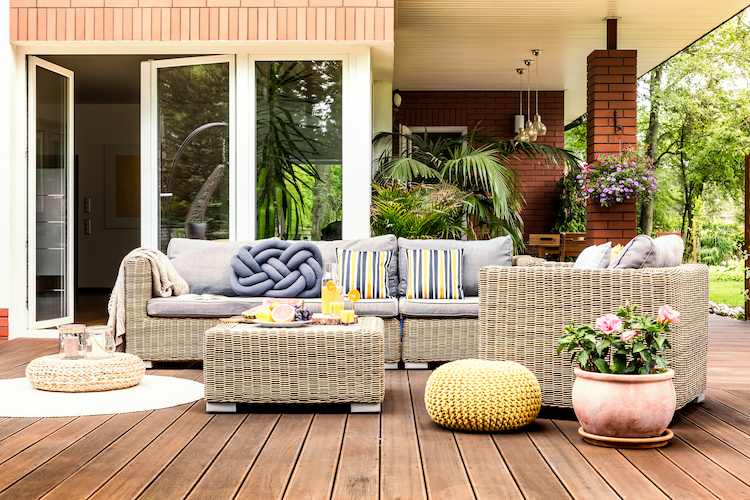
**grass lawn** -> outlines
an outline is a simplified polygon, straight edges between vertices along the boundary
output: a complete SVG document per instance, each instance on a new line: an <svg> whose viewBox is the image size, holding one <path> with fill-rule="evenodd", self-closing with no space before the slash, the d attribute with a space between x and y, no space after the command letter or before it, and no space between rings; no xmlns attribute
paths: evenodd
<svg viewBox="0 0 750 500"><path fill-rule="evenodd" d="M710 300L717 303L724 303L731 307L744 306L745 300L743 294L744 283L739 281L715 281L711 280L709 284L709 290Z"/></svg>

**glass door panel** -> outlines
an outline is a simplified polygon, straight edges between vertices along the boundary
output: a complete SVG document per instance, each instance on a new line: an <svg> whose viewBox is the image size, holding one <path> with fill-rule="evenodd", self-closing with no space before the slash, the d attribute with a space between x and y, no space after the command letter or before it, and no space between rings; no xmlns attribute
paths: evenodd
<svg viewBox="0 0 750 500"><path fill-rule="evenodd" d="M29 219L32 225L29 229L29 323L31 328L46 328L73 321L73 203L72 136L73 72L31 56L29 63L29 137L34 139L29 141L29 195L32 200L29 204Z"/></svg>
<svg viewBox="0 0 750 500"><path fill-rule="evenodd" d="M157 113L156 130L158 135L159 201L159 248L165 253L170 240L175 237L213 240L229 238L230 206L230 99L231 69L229 61L200 63L201 58L192 58L189 64L187 60L155 61Z"/></svg>
<svg viewBox="0 0 750 500"><path fill-rule="evenodd" d="M342 201L342 85L343 63L339 61L256 61L255 66L256 88L256 237L263 238L278 236L287 239L341 239Z"/></svg>

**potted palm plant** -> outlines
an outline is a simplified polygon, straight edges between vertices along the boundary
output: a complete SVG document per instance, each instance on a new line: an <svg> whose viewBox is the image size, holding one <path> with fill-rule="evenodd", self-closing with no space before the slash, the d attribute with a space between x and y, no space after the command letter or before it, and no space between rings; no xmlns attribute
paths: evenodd
<svg viewBox="0 0 750 500"><path fill-rule="evenodd" d="M660 306L657 318L637 312L637 306L626 304L615 314L605 314L593 324L577 325L573 323L567 326L557 345L557 354L570 353L576 376L572 394L573 408L581 426L580 432L589 443L596 444L645 447L650 445L659 446L666 444L671 436L667 428L673 417L676 401L673 383L674 370L669 369L664 353L670 346L666 335L670 330L670 325L679 322L679 312L666 305Z"/></svg>

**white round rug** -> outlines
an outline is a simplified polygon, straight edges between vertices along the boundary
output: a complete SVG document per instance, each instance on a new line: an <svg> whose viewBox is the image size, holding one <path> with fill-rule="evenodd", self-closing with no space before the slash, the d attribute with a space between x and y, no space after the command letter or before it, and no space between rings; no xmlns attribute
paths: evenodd
<svg viewBox="0 0 750 500"><path fill-rule="evenodd" d="M196 401L204 397L204 385L195 381L161 376L145 375L140 384L130 388L108 391L80 393L68 393L44 391L33 388L25 378L0 380L0 417L67 417L135 412L166 408Z"/></svg>

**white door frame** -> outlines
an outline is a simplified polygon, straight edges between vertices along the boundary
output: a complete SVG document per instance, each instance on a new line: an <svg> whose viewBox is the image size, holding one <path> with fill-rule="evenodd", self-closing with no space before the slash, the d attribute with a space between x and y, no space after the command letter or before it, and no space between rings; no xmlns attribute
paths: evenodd
<svg viewBox="0 0 750 500"><path fill-rule="evenodd" d="M74 75L72 71L31 55L28 59L28 74L27 165L28 180L27 205L28 209L27 220L27 261L28 265L26 310L28 329L37 330L53 327L72 322L74 314L74 278L75 267L74 258L74 229L75 206L73 194L74 178L73 117L74 107ZM66 186L66 214L65 235L67 242L65 252L66 260L64 264L65 271L65 302L67 314L58 318L41 321L36 320L36 273L37 269L36 252L36 199L37 195L36 140L37 113L36 102L36 72L37 66L67 78L69 83L67 90L67 114L66 161L67 165Z"/></svg>

